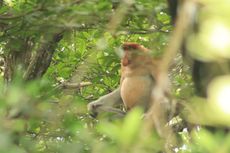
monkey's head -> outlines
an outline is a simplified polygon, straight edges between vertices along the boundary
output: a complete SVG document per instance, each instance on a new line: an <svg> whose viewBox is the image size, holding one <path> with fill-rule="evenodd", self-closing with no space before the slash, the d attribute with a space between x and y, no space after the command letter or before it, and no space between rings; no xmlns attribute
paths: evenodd
<svg viewBox="0 0 230 153"><path fill-rule="evenodd" d="M124 50L124 55L121 61L122 65L124 66L128 66L128 65L133 63L137 64L142 62L142 59L146 57L146 56L149 51L148 49L141 45L133 42L127 42L122 45L123 52Z"/></svg>

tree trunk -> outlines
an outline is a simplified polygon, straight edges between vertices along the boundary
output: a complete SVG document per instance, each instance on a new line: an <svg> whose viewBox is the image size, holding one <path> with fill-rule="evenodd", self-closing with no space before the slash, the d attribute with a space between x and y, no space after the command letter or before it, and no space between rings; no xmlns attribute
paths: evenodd
<svg viewBox="0 0 230 153"><path fill-rule="evenodd" d="M37 78L39 78L44 75L50 65L53 55L54 52L56 48L58 43L63 37L63 33L56 33L58 34L54 34L52 38L46 42L40 45L42 46L40 47L32 58L32 59L26 71L23 76L24 79L27 80L31 80Z"/></svg>
<svg viewBox="0 0 230 153"><path fill-rule="evenodd" d="M24 80L32 80L36 78L40 78L47 70L51 62L53 54L59 41L62 39L63 34L62 32L60 33L53 34L53 36L40 45L39 46L35 51L32 51L32 45L30 44L33 44L30 39L20 40L11 39L13 40L9 42L7 46L6 44L6 48L9 48L9 51L4 55L5 67L4 74L4 78L6 82L11 82L13 77L16 73L20 73L20 75L22 75ZM17 42L16 47L11 46L16 44L13 42Z"/></svg>
<svg viewBox="0 0 230 153"><path fill-rule="evenodd" d="M15 38L11 38L7 44L6 43L6 48L7 50L4 55L5 68L4 73L4 78L6 82L10 82L15 74L17 72L21 72L26 69L27 65L28 66L31 55L31 51L32 45L30 38L25 38L23 39L19 37Z"/></svg>

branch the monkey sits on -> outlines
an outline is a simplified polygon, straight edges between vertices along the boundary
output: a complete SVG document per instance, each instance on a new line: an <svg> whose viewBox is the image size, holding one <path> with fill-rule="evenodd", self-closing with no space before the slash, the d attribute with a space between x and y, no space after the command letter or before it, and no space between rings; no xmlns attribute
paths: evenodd
<svg viewBox="0 0 230 153"><path fill-rule="evenodd" d="M146 48L139 44L131 42L127 42L122 45L123 52L123 56L121 59L121 73L120 86L112 92L99 98L99 99L88 104L88 110L95 115L102 111L117 113L124 116L125 112L121 110L114 107L114 105L123 103L127 111L131 109L136 106L141 106L146 112L150 108L152 100L153 102L152 96L152 92L157 80L160 78L159 73L158 66L160 59L152 57L149 49Z"/></svg>

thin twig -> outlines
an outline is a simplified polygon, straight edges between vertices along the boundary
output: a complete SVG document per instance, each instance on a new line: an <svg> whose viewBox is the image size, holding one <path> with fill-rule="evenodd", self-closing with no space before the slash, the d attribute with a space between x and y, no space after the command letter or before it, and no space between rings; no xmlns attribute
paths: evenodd
<svg viewBox="0 0 230 153"><path fill-rule="evenodd" d="M82 82L80 83L64 83L60 85L61 88L66 89L77 89L91 85L93 84L90 82Z"/></svg>

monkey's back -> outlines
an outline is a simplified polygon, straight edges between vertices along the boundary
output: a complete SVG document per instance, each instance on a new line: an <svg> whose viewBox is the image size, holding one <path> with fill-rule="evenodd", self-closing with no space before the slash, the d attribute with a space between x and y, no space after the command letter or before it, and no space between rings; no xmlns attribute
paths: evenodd
<svg viewBox="0 0 230 153"><path fill-rule="evenodd" d="M125 77L121 85L121 96L125 106L128 110L133 107L138 106L140 106L146 109L148 108L150 101L151 93L154 82L153 78L149 75L140 75L135 76Z"/></svg>

